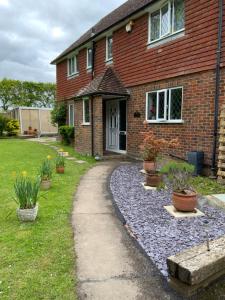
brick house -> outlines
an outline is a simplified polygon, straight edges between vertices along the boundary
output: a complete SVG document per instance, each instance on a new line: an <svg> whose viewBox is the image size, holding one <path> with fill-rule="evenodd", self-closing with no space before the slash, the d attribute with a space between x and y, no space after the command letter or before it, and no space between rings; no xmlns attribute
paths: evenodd
<svg viewBox="0 0 225 300"><path fill-rule="evenodd" d="M124 153L135 157L139 155L139 145L141 141L140 131L144 130L143 121L147 120L149 128L153 130L158 137L164 137L168 139L178 137L180 141L180 147L172 152L175 156L185 159L188 151L198 150L205 152L205 163L210 166L215 167L215 161L218 114L221 103L225 101L225 57L223 51L225 47L223 40L224 31L223 0L164 0L129 0L102 19L55 59L52 63L57 65L57 102L67 101L68 109L68 124L75 126L75 147L77 151L93 155L97 154L103 155L105 151Z"/></svg>

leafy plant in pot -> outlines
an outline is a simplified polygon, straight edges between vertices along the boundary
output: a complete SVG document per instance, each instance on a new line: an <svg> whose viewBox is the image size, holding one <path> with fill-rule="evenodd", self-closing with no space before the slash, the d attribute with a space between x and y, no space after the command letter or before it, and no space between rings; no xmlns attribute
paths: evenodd
<svg viewBox="0 0 225 300"><path fill-rule="evenodd" d="M188 212L194 212L197 205L197 194L190 184L190 180L193 174L194 170L194 166L187 163L170 162L163 167L160 172L167 175L166 179L169 186L172 188L173 192L172 199L174 207L179 211Z"/></svg>
<svg viewBox="0 0 225 300"><path fill-rule="evenodd" d="M143 167L146 172L146 185L155 186L159 186L161 181L161 175L156 170L156 163L158 156L167 150L167 149L171 148L175 148L179 143L178 144L178 139L172 139L168 141L162 138L157 138L153 132L152 130L149 130L145 132L140 132L143 137L143 141L139 147L142 155L143 161ZM148 123L144 122L145 127L147 130L147 124Z"/></svg>
<svg viewBox="0 0 225 300"><path fill-rule="evenodd" d="M19 219L20 220L24 222L33 221L36 219L38 212L38 196L40 188L40 184L41 180L38 176L35 181L33 181L25 176L21 176L16 179L14 186L15 195L14 200L18 203L19 207L17 210L17 215Z"/></svg>
<svg viewBox="0 0 225 300"><path fill-rule="evenodd" d="M65 157L61 155L57 155L56 160L56 173L60 174L64 174L65 170Z"/></svg>
<svg viewBox="0 0 225 300"><path fill-rule="evenodd" d="M52 158L49 156L46 157L48 158L44 160L40 168L40 171L39 171L41 179L41 189L43 190L47 190L51 187L52 171L52 165L50 159Z"/></svg>

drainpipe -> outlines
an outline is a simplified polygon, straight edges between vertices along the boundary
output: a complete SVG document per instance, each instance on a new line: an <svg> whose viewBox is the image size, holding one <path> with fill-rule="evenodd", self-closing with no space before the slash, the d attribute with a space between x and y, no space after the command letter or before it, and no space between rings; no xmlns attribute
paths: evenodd
<svg viewBox="0 0 225 300"><path fill-rule="evenodd" d="M94 150L94 111L93 113L94 107L94 98L95 97L91 96L91 153L93 157L95 155ZM93 81L94 77L95 61L95 43L93 40L92 45L92 69L91 76L92 74L91 78Z"/></svg>
<svg viewBox="0 0 225 300"><path fill-rule="evenodd" d="M216 66L216 71L215 88L214 109L214 132L213 143L212 164L211 168L212 174L212 176L216 178L216 155L217 145L218 125L219 105L220 85L221 72L220 67L221 62L222 44L222 37L223 17L223 0L219 0L219 18L218 39L217 57Z"/></svg>

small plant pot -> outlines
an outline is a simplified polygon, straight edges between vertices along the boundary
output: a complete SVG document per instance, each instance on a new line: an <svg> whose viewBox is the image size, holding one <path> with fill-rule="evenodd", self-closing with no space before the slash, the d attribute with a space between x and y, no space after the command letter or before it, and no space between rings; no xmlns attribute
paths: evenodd
<svg viewBox="0 0 225 300"><path fill-rule="evenodd" d="M56 173L60 174L64 174L65 170L65 167L56 167Z"/></svg>
<svg viewBox="0 0 225 300"><path fill-rule="evenodd" d="M51 180L43 180L42 179L41 184L40 186L42 190L46 190L50 189L51 185Z"/></svg>
<svg viewBox="0 0 225 300"><path fill-rule="evenodd" d="M35 221L36 218L38 213L38 204L36 204L36 206L34 208L30 209L22 209L18 208L17 211L17 215L19 220L23 222L31 222Z"/></svg>
<svg viewBox="0 0 225 300"><path fill-rule="evenodd" d="M146 181L145 185L148 186L155 187L159 187L162 181L162 176L160 174L156 173L147 173L146 176Z"/></svg>
<svg viewBox="0 0 225 300"><path fill-rule="evenodd" d="M151 173L156 171L156 163L153 161L144 161L143 164L143 168L147 173Z"/></svg>
<svg viewBox="0 0 225 300"><path fill-rule="evenodd" d="M173 204L176 209L176 210L184 212L193 212L197 206L197 193L193 192L189 194L185 194L174 192L172 198Z"/></svg>

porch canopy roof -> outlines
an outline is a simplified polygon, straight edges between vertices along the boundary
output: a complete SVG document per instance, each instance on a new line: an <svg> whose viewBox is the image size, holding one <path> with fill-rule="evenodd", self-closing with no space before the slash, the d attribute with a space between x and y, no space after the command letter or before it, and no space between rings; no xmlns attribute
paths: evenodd
<svg viewBox="0 0 225 300"><path fill-rule="evenodd" d="M77 92L74 97L77 98L94 95L108 95L125 97L129 97L130 95L129 90L125 88L123 84L114 71L110 66L103 74L99 75L95 78L88 84Z"/></svg>

